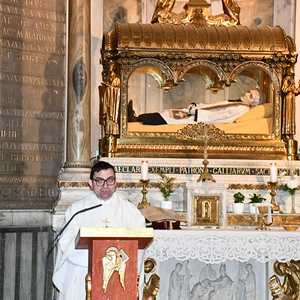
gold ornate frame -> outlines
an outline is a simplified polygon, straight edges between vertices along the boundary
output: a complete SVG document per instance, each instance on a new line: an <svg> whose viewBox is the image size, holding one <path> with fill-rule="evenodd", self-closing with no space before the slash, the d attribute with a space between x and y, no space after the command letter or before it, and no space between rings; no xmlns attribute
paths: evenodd
<svg viewBox="0 0 300 300"><path fill-rule="evenodd" d="M128 82L131 75L136 69L142 66L151 66L160 70L161 78L161 87L166 90L177 84L190 69L195 67L204 66L216 74L219 83L230 86L237 74L250 67L259 68L270 77L274 89L272 103L273 107L272 130L271 134L226 134L226 139L209 139L207 150L209 156L217 158L284 159L296 159L297 145L294 139L295 129L295 95L299 92L294 80L293 68L297 58L294 41L279 27L265 27L253 29L240 25L232 26L196 26L192 24L183 25L165 24L116 24L114 30L105 35L102 51L103 75L104 84L100 88L100 123L103 127L102 139L100 141L100 152L105 156L184 157L201 157L204 150L203 139L195 140L180 140L176 132L169 133L159 132L136 132L128 130L127 110L128 104Z"/></svg>
<svg viewBox="0 0 300 300"><path fill-rule="evenodd" d="M193 197L192 212L192 221L191 226L205 226L203 225L212 226L218 226L219 224L220 204L220 196L204 195L196 195Z"/></svg>

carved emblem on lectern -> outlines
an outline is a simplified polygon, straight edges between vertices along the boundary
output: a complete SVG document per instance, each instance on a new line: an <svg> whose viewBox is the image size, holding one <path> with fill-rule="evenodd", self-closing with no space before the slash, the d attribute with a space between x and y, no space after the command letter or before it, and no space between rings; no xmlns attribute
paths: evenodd
<svg viewBox="0 0 300 300"><path fill-rule="evenodd" d="M123 249L119 249L116 247L110 247L106 249L105 255L102 259L103 275L103 282L102 286L105 293L106 293L109 282L114 272L118 272L119 273L119 277L120 283L124 290L125 290L125 277L126 263L129 259L128 255L127 255Z"/></svg>

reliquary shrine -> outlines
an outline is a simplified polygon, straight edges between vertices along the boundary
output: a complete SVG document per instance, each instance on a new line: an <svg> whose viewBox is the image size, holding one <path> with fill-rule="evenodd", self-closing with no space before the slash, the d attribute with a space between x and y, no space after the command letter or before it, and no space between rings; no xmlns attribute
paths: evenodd
<svg viewBox="0 0 300 300"><path fill-rule="evenodd" d="M279 27L270 26L251 28L242 25L239 16L239 8L235 1L222 1L224 14L213 16L207 13L208 5L206 1L187 1L182 12L176 14L172 10L175 1L157 1L151 24L115 24L113 30L104 34L101 57L103 84L99 87L100 103L99 121L103 128L99 144L100 157L116 166L118 187L126 193L128 199L143 209L162 206L165 201L159 187L160 173L174 178L173 187L174 191L168 200L172 203L172 214L165 218L169 223L180 222L181 230L157 230L153 242L145 252L146 263L153 267L146 269L141 288L143 299L248 299L299 299L299 278L300 238L298 232L284 231L300 227L300 209L299 184L291 195L282 187L290 180L298 179L300 165L297 160L297 143L294 138L295 130L295 95L300 94L300 88L294 79L294 66L298 58L294 41ZM60 223L59 215L69 204L82 196L89 188L82 186L78 189L66 174L60 183L63 191L61 200L57 207L56 222ZM237 192L243 195L244 209L238 213L233 209ZM256 206L254 214L249 207L254 195L264 199L260 209ZM141 177L141 161L147 161L147 176Z"/></svg>
<svg viewBox="0 0 300 300"><path fill-rule="evenodd" d="M105 34L102 49L103 76L104 82L100 89L100 123L103 127L100 151L103 156L118 157L138 156L151 157L155 156L174 157L201 157L205 141L204 128L207 128L208 143L207 150L210 157L221 158L286 159L295 159L297 147L293 138L295 131L295 94L300 92L294 81L294 67L297 57L294 41L279 27L269 27L250 28L236 24L205 25L205 19L195 7L186 7L187 11L191 10L200 14L188 23L174 24L174 19L157 21L153 24L116 24L113 30ZM195 104L195 109L188 111L191 104Z"/></svg>

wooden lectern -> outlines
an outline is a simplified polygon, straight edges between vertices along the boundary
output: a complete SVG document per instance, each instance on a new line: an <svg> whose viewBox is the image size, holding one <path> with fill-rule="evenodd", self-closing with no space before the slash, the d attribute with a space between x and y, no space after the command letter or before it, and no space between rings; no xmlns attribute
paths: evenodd
<svg viewBox="0 0 300 300"><path fill-rule="evenodd" d="M76 239L76 249L89 249L89 268L86 282L87 300L133 300L137 299L138 292L137 273L137 255L138 249L144 249L150 242L153 238L153 228L137 228L133 229L121 228L103 228L81 227Z"/></svg>

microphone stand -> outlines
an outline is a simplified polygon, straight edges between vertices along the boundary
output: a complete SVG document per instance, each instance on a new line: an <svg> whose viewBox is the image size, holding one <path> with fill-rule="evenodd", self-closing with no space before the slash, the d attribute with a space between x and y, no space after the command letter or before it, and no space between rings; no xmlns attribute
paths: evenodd
<svg viewBox="0 0 300 300"><path fill-rule="evenodd" d="M50 249L48 250L47 254L47 258L55 248L57 245L62 234L74 218L76 216L81 213L97 208L102 206L102 204L99 204L97 205L83 209L78 211L74 214L72 216L59 232L55 238Z"/></svg>
<svg viewBox="0 0 300 300"><path fill-rule="evenodd" d="M46 286L48 283L48 269L49 257L50 255L56 247L62 234L71 222L78 214L91 210L102 206L102 204L99 204L97 205L83 209L78 211L73 215L72 216L59 232L53 241L52 244L51 248L48 251L46 256L45 267L45 271L46 273L45 277L44 296L47 294L48 296L47 286ZM51 274L53 271L52 269Z"/></svg>

